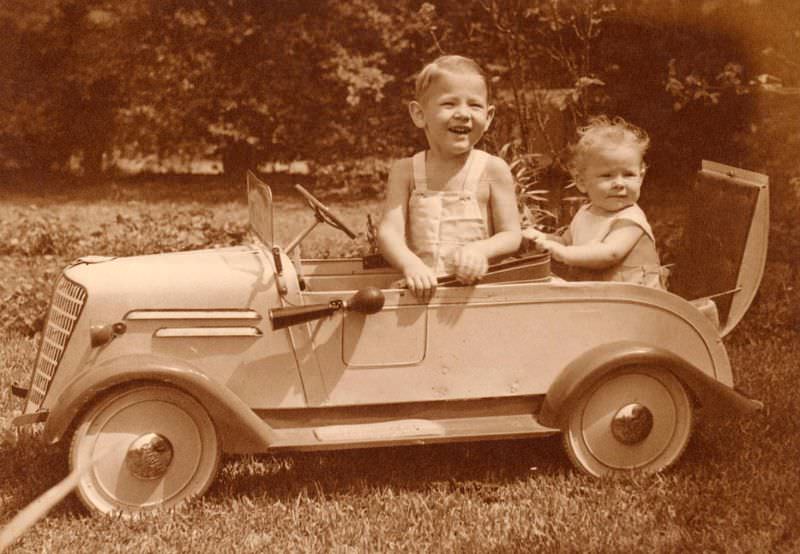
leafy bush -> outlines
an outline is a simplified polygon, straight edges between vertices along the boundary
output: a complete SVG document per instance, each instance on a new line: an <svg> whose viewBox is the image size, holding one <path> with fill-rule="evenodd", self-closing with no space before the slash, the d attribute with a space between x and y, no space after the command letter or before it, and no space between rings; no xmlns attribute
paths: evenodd
<svg viewBox="0 0 800 554"><path fill-rule="evenodd" d="M233 246L249 242L247 210L243 204L221 204L215 201L191 204L172 202L143 203L135 196L145 194L133 187L121 201L80 202L65 206L28 205L24 208L3 209L0 213L0 299L5 305L0 317L0 332L31 336L41 329L54 283L60 270L72 260L84 255L129 256ZM364 200L357 203L341 203L333 208L359 236L353 241L339 231L320 225L302 246L302 257L361 256L371 253L370 232L365 216L376 218L379 203L374 200ZM276 243L285 244L300 233L313 218L312 212L294 195L276 202Z"/></svg>
<svg viewBox="0 0 800 554"><path fill-rule="evenodd" d="M31 337L42 328L56 276L68 260L49 255L32 257L6 256L0 257L0 301L4 307L0 314L0 334L6 336L16 334Z"/></svg>
<svg viewBox="0 0 800 554"><path fill-rule="evenodd" d="M31 336L41 330L55 279L59 271L71 260L83 255L94 254L126 256L219 247L240 244L248 233L247 226L230 222L216 223L210 208L190 208L171 209L169 220L141 209L137 211L118 212L114 222L104 222L88 233L76 224L64 221L55 214L36 210L17 210L0 223L0 267L3 271L0 293L4 308L0 314L0 332Z"/></svg>
<svg viewBox="0 0 800 554"><path fill-rule="evenodd" d="M2 300L4 308L0 315L0 329L4 334L15 333L30 337L42 329L52 287L52 278L45 275L35 276L32 281L16 287L11 293L3 296Z"/></svg>
<svg viewBox="0 0 800 554"><path fill-rule="evenodd" d="M0 221L0 255L13 255L36 256L52 255L62 252L78 239L79 235L78 229L74 225L64 224L51 215L35 212L18 212L15 217L10 218Z"/></svg>
<svg viewBox="0 0 800 554"><path fill-rule="evenodd" d="M125 256L218 247L240 244L248 232L246 223L225 222L215 225L213 212L210 208L186 207L175 206L168 211L169 220L165 221L163 214L154 214L144 208L134 211L118 212L114 222L103 222L93 229L82 228L73 223L66 222L51 212L30 212L18 210L9 218L0 223L0 255L45 256L77 257L89 253L118 256Z"/></svg>
<svg viewBox="0 0 800 554"><path fill-rule="evenodd" d="M381 158L371 157L348 160L342 160L328 164L317 166L313 172L315 177L317 190L322 191L324 196L347 197L358 197L379 195L383 192L388 175L391 161Z"/></svg>

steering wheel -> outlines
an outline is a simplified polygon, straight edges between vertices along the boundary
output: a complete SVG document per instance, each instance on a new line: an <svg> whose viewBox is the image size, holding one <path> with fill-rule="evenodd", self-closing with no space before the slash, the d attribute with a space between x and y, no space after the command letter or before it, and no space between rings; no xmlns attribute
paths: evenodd
<svg viewBox="0 0 800 554"><path fill-rule="evenodd" d="M317 219L335 228L340 230L346 234L352 239L356 239L356 233L354 232L334 214L330 210L330 209L312 195L312 194L299 184L295 184L295 188L304 198L309 207L315 212Z"/></svg>

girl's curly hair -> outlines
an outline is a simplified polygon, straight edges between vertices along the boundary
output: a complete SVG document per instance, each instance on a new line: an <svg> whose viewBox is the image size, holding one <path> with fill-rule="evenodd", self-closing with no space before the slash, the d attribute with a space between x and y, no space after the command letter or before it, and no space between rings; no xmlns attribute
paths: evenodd
<svg viewBox="0 0 800 554"><path fill-rule="evenodd" d="M574 179L577 179L586 164L586 159L589 154L601 148L605 148L612 145L628 144L638 149L643 158L650 144L650 139L646 131L620 117L609 118L607 115L592 117L585 126L578 129L578 141L570 147L571 157L566 167Z"/></svg>

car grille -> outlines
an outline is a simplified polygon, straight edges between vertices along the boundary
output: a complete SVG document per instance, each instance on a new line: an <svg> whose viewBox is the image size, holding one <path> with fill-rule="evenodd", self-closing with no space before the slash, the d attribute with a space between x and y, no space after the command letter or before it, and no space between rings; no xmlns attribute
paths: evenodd
<svg viewBox="0 0 800 554"><path fill-rule="evenodd" d="M48 390L87 298L87 294L84 288L68 279L62 275L57 284L51 302L47 320L40 345L33 377L28 398L28 410L40 408L43 402Z"/></svg>

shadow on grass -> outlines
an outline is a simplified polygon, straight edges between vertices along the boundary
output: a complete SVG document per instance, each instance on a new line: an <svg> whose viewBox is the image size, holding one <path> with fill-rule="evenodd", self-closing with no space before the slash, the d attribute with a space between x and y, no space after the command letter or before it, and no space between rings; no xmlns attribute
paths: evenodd
<svg viewBox="0 0 800 554"><path fill-rule="evenodd" d="M422 492L434 489L444 492L470 493L491 501L493 490L505 485L520 482L534 475L556 475L571 469L561 447L560 436L535 439L374 448L318 452L227 457L223 459L219 473L205 498L213 504L237 497L262 498L290 501L300 496L332 496L383 490ZM66 476L68 472L66 446L45 446L36 434L20 433L17 445L2 444L0 452L0 522L7 521ZM70 494L49 513L49 518L70 520L90 515L74 494Z"/></svg>
<svg viewBox="0 0 800 554"><path fill-rule="evenodd" d="M571 467L564 454L559 436L532 439L472 442L432 445L404 446L230 458L226 459L218 477L207 496L214 499L232 496L265 497L283 500L292 499L311 490L323 495L359 493L389 488L395 491L420 492L444 486L452 491L487 489L524 480L531 476L560 474Z"/></svg>
<svg viewBox="0 0 800 554"><path fill-rule="evenodd" d="M5 522L67 476L68 472L66 452L62 445L48 446L42 443L38 434L25 430L19 433L16 444L3 443L0 447L0 517L0 522ZM81 506L77 499L70 497L60 503L52 510L51 515L71 517L81 514Z"/></svg>

